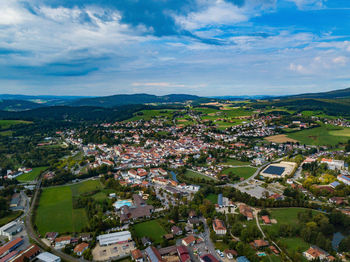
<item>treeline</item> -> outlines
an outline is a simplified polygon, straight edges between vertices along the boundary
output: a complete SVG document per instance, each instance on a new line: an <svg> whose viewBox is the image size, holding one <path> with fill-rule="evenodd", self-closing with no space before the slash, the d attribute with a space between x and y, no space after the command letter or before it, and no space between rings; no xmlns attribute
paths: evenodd
<svg viewBox="0 0 350 262"><path fill-rule="evenodd" d="M147 106L141 105L129 105L113 108L91 107L84 106L78 107L60 106L56 106L39 108L31 110L16 112L0 111L0 119L13 119L33 121L41 120L62 121L95 121L93 122L105 121L110 122L124 120L133 116L133 113L148 108Z"/></svg>
<svg viewBox="0 0 350 262"><path fill-rule="evenodd" d="M349 101L345 100L335 99L315 99L307 98L305 99L290 99L271 102L253 104L252 107L257 108L263 108L275 106L276 107L283 107L291 110L295 110L296 112L309 111L321 111L328 115L341 116L350 116L350 105Z"/></svg>

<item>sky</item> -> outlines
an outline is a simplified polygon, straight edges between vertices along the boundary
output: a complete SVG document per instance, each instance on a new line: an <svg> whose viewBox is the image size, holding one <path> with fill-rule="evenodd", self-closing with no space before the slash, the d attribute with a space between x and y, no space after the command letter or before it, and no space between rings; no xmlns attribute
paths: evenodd
<svg viewBox="0 0 350 262"><path fill-rule="evenodd" d="M350 0L345 0L0 0L0 93L38 95L64 95L97 96L132 93L166 94L183 93L204 96L237 95L280 95L333 90L350 87Z"/></svg>

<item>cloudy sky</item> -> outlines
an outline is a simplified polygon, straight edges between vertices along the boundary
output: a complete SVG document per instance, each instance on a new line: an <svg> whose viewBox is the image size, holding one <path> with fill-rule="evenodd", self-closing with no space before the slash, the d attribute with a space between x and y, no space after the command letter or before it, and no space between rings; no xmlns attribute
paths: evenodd
<svg viewBox="0 0 350 262"><path fill-rule="evenodd" d="M187 93L206 96L221 95L275 95L322 91L350 87L350 0L344 0L67 0L0 0L0 93L67 95L107 95L123 93L149 93L154 94Z"/></svg>

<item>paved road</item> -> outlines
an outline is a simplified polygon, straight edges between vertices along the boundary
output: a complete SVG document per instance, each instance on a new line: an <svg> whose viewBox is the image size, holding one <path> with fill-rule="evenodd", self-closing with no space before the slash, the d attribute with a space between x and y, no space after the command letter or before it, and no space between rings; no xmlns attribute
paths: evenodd
<svg viewBox="0 0 350 262"><path fill-rule="evenodd" d="M208 249L208 253L212 254L212 255L220 261L221 261L221 259L217 254L215 250L215 247L213 243L210 238L210 231L205 218L201 217L203 218L200 219L204 225L205 232L204 239L206 246Z"/></svg>

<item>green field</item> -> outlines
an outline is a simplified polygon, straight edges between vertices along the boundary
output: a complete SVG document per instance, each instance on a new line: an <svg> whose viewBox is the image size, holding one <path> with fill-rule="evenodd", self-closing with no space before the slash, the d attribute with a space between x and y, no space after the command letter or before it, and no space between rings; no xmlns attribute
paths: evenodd
<svg viewBox="0 0 350 262"><path fill-rule="evenodd" d="M20 216L21 216L23 212L21 211L15 211L13 212L12 212L8 215L2 218L0 218L0 227L14 220Z"/></svg>
<svg viewBox="0 0 350 262"><path fill-rule="evenodd" d="M135 233L138 238L147 237L159 244L162 240L163 235L167 234L167 233L158 220L152 220L141 223L135 224L133 227Z"/></svg>
<svg viewBox="0 0 350 262"><path fill-rule="evenodd" d="M174 113L177 110L169 109L165 109L163 110L143 110L134 114L134 117L131 118L125 121L125 122L143 120L148 121L155 117L159 117L172 118Z"/></svg>
<svg viewBox="0 0 350 262"><path fill-rule="evenodd" d="M32 171L26 174L23 174L17 177L16 179L20 182L29 182L34 180L39 176L41 172L47 169L49 167L35 167L37 168L33 168Z"/></svg>
<svg viewBox="0 0 350 262"><path fill-rule="evenodd" d="M250 177L255 173L256 169L257 168L251 167L235 167L231 168L223 169L222 174L229 174L229 172L231 172L236 175L240 177L242 177L246 179Z"/></svg>
<svg viewBox="0 0 350 262"><path fill-rule="evenodd" d="M296 225L298 222L298 218L297 216L299 212L302 212L308 210L304 208L278 208L274 209L269 209L271 219L275 219L277 220L277 224L273 224L268 226L262 225L266 231L274 235L278 234L278 230L280 225L283 224ZM313 214L315 214L319 212L315 210L312 210Z"/></svg>
<svg viewBox="0 0 350 262"><path fill-rule="evenodd" d="M215 194L212 193L208 195L204 198L210 201L214 204L217 204L218 202L218 196L219 195Z"/></svg>
<svg viewBox="0 0 350 262"><path fill-rule="evenodd" d="M6 129L10 128L15 125L22 124L28 124L32 123L32 122L20 120L0 120L0 129Z"/></svg>
<svg viewBox="0 0 350 262"><path fill-rule="evenodd" d="M245 162L233 159L227 159L227 161L219 164L226 165L239 166L250 165L250 162Z"/></svg>
<svg viewBox="0 0 350 262"><path fill-rule="evenodd" d="M186 170L185 174L183 175L186 177L191 178L202 179L210 181L214 180L214 178L203 175L200 174L191 170Z"/></svg>
<svg viewBox="0 0 350 262"><path fill-rule="evenodd" d="M84 227L88 226L88 219L86 215L85 209L73 209L72 197L75 196L102 188L101 183L97 180L88 180L88 181L68 186L53 187L44 189L40 197L39 206L36 213L35 224L37 227L40 234L43 235L47 232L55 231L60 233L71 232L80 232Z"/></svg>
<svg viewBox="0 0 350 262"><path fill-rule="evenodd" d="M91 192L99 190L101 190L103 187L99 180L88 180L82 183L78 183L71 186L71 190L73 194L73 196L76 196Z"/></svg>
<svg viewBox="0 0 350 262"><path fill-rule="evenodd" d="M297 216L299 212L303 212L309 209L301 208L277 208L275 209L269 209L270 214L270 218L277 220L277 224L267 225L262 225L262 229L270 234L274 235L278 235L278 231L279 225L283 224L296 225L298 222L298 218ZM306 250L311 246L302 239L297 237L285 238L279 238L279 236L277 241L282 244L281 245L285 246L289 254L296 251L300 253ZM312 214L316 214L320 211L312 210Z"/></svg>
<svg viewBox="0 0 350 262"><path fill-rule="evenodd" d="M339 143L344 143L348 141L350 134L350 128L345 128L345 129L327 125L323 125L315 128L305 129L300 131L287 134L288 137L297 140L302 144L315 145L331 145L333 146Z"/></svg>

